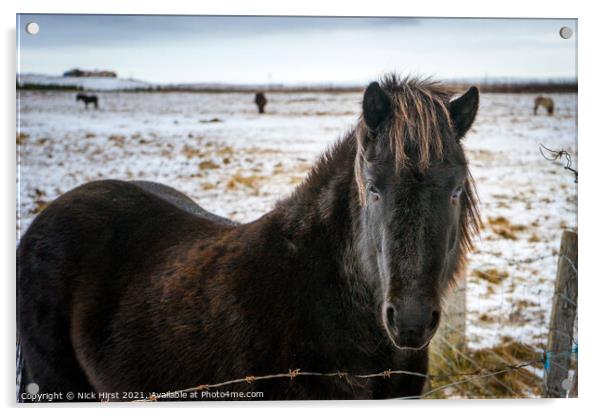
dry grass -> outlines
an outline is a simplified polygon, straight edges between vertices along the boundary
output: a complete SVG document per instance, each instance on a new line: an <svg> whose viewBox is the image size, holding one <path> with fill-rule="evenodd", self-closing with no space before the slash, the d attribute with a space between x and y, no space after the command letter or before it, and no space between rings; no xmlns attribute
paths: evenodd
<svg viewBox="0 0 602 416"><path fill-rule="evenodd" d="M254 194L258 194L261 183L267 179L264 175L248 175L246 176L239 173L235 173L226 184L226 188L232 190L238 189L242 187L250 188Z"/></svg>
<svg viewBox="0 0 602 416"><path fill-rule="evenodd" d="M25 140L29 137L29 135L25 133L20 133L16 135L16 144L19 145L23 144Z"/></svg>
<svg viewBox="0 0 602 416"><path fill-rule="evenodd" d="M213 169L218 169L220 166L214 162L210 160L205 160L207 161L202 161L198 166L200 171L204 170Z"/></svg>
<svg viewBox="0 0 602 416"><path fill-rule="evenodd" d="M505 239L515 240L518 239L517 232L521 232L526 230L528 228L524 225L518 224L513 224L506 218L502 216L488 218L488 223L494 233Z"/></svg>
<svg viewBox="0 0 602 416"><path fill-rule="evenodd" d="M499 270L494 268L490 268L485 270L473 270L473 274L480 279L486 280L488 282L495 285L501 283L503 279L507 278L509 276L508 272Z"/></svg>
<svg viewBox="0 0 602 416"><path fill-rule="evenodd" d="M110 135L108 139L109 141L114 143L117 147L124 147L126 137L122 135Z"/></svg>
<svg viewBox="0 0 602 416"><path fill-rule="evenodd" d="M206 154L197 148L192 146L186 145L182 148L182 152L186 157L188 159L197 158L201 158Z"/></svg>
<svg viewBox="0 0 602 416"><path fill-rule="evenodd" d="M495 347L462 352L451 350L442 354L431 354L429 373L431 377L429 391L459 381L472 379L455 385L446 387L426 397L429 398L445 398L454 397L477 398L527 397L541 396L541 379L532 371L532 367L513 369L494 376L485 376L494 372L508 369L506 363L513 365L518 365L540 359L540 353L530 346L513 341ZM542 363L535 363L533 367L542 369Z"/></svg>

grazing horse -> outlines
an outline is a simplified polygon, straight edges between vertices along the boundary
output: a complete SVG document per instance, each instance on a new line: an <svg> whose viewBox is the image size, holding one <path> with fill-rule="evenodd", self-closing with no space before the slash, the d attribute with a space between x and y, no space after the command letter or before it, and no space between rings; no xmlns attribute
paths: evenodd
<svg viewBox="0 0 602 416"><path fill-rule="evenodd" d="M258 108L259 115L264 113L264 108L267 103L267 99L262 91L255 94L255 100L254 100Z"/></svg>
<svg viewBox="0 0 602 416"><path fill-rule="evenodd" d="M439 325L443 295L463 269L472 238L480 224L473 185L461 142L476 116L479 93L474 86L457 99L440 83L391 75L369 85L363 95L362 112L357 125L320 157L303 183L260 219L242 225L207 212L181 193L158 183L106 180L87 183L59 197L38 215L22 238L17 251L17 324L24 362L23 383L36 382L41 392L151 393L176 390L241 378L246 381L230 384L227 389L245 394L262 391L264 399L371 399L420 396L428 366L428 345ZM304 376L264 379L250 377L290 372L296 368L306 372L366 374L398 369L406 372L378 378Z"/></svg>
<svg viewBox="0 0 602 416"><path fill-rule="evenodd" d="M549 97L539 96L534 99L534 105L533 114L536 115L539 107L540 106L544 107L547 111L547 115L552 116L554 113L554 101Z"/></svg>
<svg viewBox="0 0 602 416"><path fill-rule="evenodd" d="M85 108L87 109L90 103L94 104L95 109L98 109L98 97L95 95L91 95L81 94L81 93L76 95L76 102L83 101L85 104Z"/></svg>

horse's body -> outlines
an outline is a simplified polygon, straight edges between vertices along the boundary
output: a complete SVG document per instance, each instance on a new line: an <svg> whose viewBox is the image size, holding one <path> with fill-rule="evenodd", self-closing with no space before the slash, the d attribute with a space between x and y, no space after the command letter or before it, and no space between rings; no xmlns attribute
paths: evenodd
<svg viewBox="0 0 602 416"><path fill-rule="evenodd" d="M87 109L89 104L93 104L96 110L97 108L98 110L98 97L95 95L91 95L81 94L81 93L76 95L76 102L83 101L85 105L86 110Z"/></svg>
<svg viewBox="0 0 602 416"><path fill-rule="evenodd" d="M392 282L384 293L377 277L365 274L362 224L361 186L357 183L357 130L344 137L319 161L306 181L288 198L278 203L275 209L252 223L238 224L205 211L186 196L166 186L145 182L101 181L88 183L59 197L36 218L21 241L17 254L17 317L25 367L23 384L36 381L42 392L162 392L253 376L281 373L296 369L314 372L374 373L390 369L426 374L428 365L428 347L400 347L406 333L383 325L381 310L387 310L387 323L394 323L390 315L398 312L397 323L403 323L400 306L396 306ZM300 376L294 379L275 379L231 384L226 390L263 392L263 399L365 399L420 395L426 378L415 375L393 375L389 378L366 379ZM448 277L457 272L461 258L457 258L445 273ZM416 323L424 317L407 312ZM423 337L432 337L432 327Z"/></svg>
<svg viewBox="0 0 602 416"><path fill-rule="evenodd" d="M537 111L540 106L546 109L548 115L551 116L554 114L554 103L553 99L549 97L539 96L534 99L534 105L533 114L536 115Z"/></svg>
<svg viewBox="0 0 602 416"><path fill-rule="evenodd" d="M257 105L259 114L263 114L264 113L264 109L267 103L267 98L266 98L264 93L263 92L260 92L256 93L255 98L254 100L256 105Z"/></svg>

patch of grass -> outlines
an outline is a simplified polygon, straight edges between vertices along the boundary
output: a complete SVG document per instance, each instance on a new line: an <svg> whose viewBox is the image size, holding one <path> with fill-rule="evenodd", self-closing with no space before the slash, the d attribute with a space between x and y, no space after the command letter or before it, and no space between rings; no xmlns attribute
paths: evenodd
<svg viewBox="0 0 602 416"><path fill-rule="evenodd" d="M227 189L236 189L242 187L250 188L257 194L259 189L260 183L267 178L261 175L250 175L246 176L236 173L229 180L226 185Z"/></svg>
<svg viewBox="0 0 602 416"><path fill-rule="evenodd" d="M21 145L29 136L28 134L24 133L20 133L16 135L16 143L17 145Z"/></svg>
<svg viewBox="0 0 602 416"><path fill-rule="evenodd" d="M537 304L529 300L523 299L516 301L516 306L521 309L525 309L525 308L538 306Z"/></svg>
<svg viewBox="0 0 602 416"><path fill-rule="evenodd" d="M295 176L291 176L289 179L289 183L292 185L298 185L303 182L304 176L300 176L296 175Z"/></svg>
<svg viewBox="0 0 602 416"><path fill-rule="evenodd" d="M230 146L225 146L217 149L216 154L220 156L228 156L234 154L234 149Z"/></svg>
<svg viewBox="0 0 602 416"><path fill-rule="evenodd" d="M273 172L274 174L278 174L286 172L285 171L284 166L282 162L278 162L278 163L274 165Z"/></svg>
<svg viewBox="0 0 602 416"><path fill-rule="evenodd" d="M205 155L204 154L204 153L195 147L189 146L190 145L186 145L182 148L182 152L186 157L188 159L196 158L200 158Z"/></svg>
<svg viewBox="0 0 602 416"><path fill-rule="evenodd" d="M541 395L541 379L532 371L533 367L542 369L542 364L538 362L528 367L513 369L508 368L507 363L511 365L518 365L540 359L540 352L530 346L513 341L509 341L494 347L476 350L458 351L432 351L430 355L429 384L427 390L440 389L425 398L471 397L476 398L529 397ZM490 374L500 372L494 376Z"/></svg>
<svg viewBox="0 0 602 416"><path fill-rule="evenodd" d="M494 268L490 268L485 270L473 270L473 274L480 279L486 280L488 282L492 284L497 284L501 283L501 281L509 276L508 272L499 270Z"/></svg>
<svg viewBox="0 0 602 416"><path fill-rule="evenodd" d="M123 147L125 142L125 136L121 135L110 135L108 139L109 141L113 142L116 146L121 147Z"/></svg>
<svg viewBox="0 0 602 416"><path fill-rule="evenodd" d="M220 166L214 162L210 160L205 160L207 161L202 161L198 166L199 170L218 169Z"/></svg>
<svg viewBox="0 0 602 416"><path fill-rule="evenodd" d="M30 213L36 215L43 211L49 204L43 197L46 195L44 191L37 188L34 190L35 194L34 206L31 210L30 208Z"/></svg>
<svg viewBox="0 0 602 416"><path fill-rule="evenodd" d="M516 240L518 237L516 233L524 231L528 228L524 225L518 224L512 224L507 218L502 216L497 217L489 217L488 222L493 232L503 238L512 240Z"/></svg>
<svg viewBox="0 0 602 416"><path fill-rule="evenodd" d="M490 315L484 313L479 316L479 321L486 323L493 323L495 322L495 318Z"/></svg>

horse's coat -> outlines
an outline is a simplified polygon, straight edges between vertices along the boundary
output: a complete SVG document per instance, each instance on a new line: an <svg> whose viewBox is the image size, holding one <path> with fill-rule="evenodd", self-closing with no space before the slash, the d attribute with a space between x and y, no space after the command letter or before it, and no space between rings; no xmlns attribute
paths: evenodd
<svg viewBox="0 0 602 416"><path fill-rule="evenodd" d="M34 221L22 239L17 252L17 319L25 370L23 383L36 382L42 392L163 392L251 376L280 373L299 368L303 371L369 373L392 369L427 373L428 343L438 324L441 295L460 271L478 221L471 181L459 141L470 127L478 104L476 88L452 102L450 93L435 83L390 77L367 88L359 125L322 156L304 183L272 210L254 222L241 225L207 212L184 195L168 187L147 182L99 181L83 185L54 200ZM264 392L263 399L365 399L420 395L425 377L396 375L381 379L298 377L293 380L276 379L231 385L228 390Z"/></svg>

